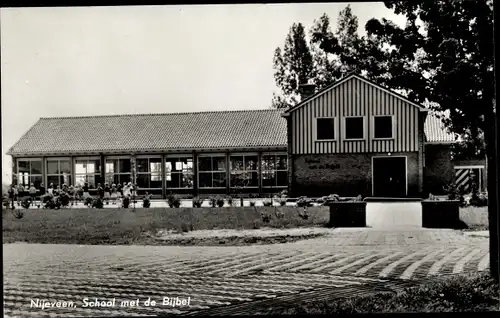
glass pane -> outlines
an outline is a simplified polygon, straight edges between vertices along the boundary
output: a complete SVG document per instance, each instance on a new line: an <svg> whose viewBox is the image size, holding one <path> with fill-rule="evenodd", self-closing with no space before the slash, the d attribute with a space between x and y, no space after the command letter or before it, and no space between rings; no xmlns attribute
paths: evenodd
<svg viewBox="0 0 500 318"><path fill-rule="evenodd" d="M84 172L87 173L93 174L97 172L96 169L97 171L96 167L96 163L92 161L89 161L89 162L85 164L86 171Z"/></svg>
<svg viewBox="0 0 500 318"><path fill-rule="evenodd" d="M42 178L43 179L41 175L36 175L38 176L31 176L30 181L30 183L33 183L36 189L39 189L42 182Z"/></svg>
<svg viewBox="0 0 500 318"><path fill-rule="evenodd" d="M71 174L71 165L70 160L61 160L60 163L60 172L63 173Z"/></svg>
<svg viewBox="0 0 500 318"><path fill-rule="evenodd" d="M55 189L56 187L57 189L58 184L59 186L61 185L59 176L49 176L47 177L48 185L50 185L52 183Z"/></svg>
<svg viewBox="0 0 500 318"><path fill-rule="evenodd" d="M179 188L180 186L180 174L178 173L171 173L170 176L170 180L167 179L167 184L166 182L167 188Z"/></svg>
<svg viewBox="0 0 500 318"><path fill-rule="evenodd" d="M211 157L201 157L199 158L198 159L198 169L200 172L203 171L212 171Z"/></svg>
<svg viewBox="0 0 500 318"><path fill-rule="evenodd" d="M161 161L156 162L150 161L150 172L152 173L161 174Z"/></svg>
<svg viewBox="0 0 500 318"><path fill-rule="evenodd" d="M213 172L213 187L226 187L226 173Z"/></svg>
<svg viewBox="0 0 500 318"><path fill-rule="evenodd" d="M89 164L87 168L87 173L99 173L101 170L101 163L100 159L97 159L89 161ZM93 170L90 170L91 169Z"/></svg>
<svg viewBox="0 0 500 318"><path fill-rule="evenodd" d="M172 171L172 162L168 161L167 160L165 167L165 172L167 173L171 171Z"/></svg>
<svg viewBox="0 0 500 318"><path fill-rule="evenodd" d="M29 178L29 174L27 173L19 173L18 176L18 184L22 184L20 185L26 186L30 183Z"/></svg>
<svg viewBox="0 0 500 318"><path fill-rule="evenodd" d="M258 187L258 172L250 172L248 173L249 179L248 186L254 187Z"/></svg>
<svg viewBox="0 0 500 318"><path fill-rule="evenodd" d="M106 173L105 182L109 184L110 185L112 185L114 183L116 184L115 180L114 175L113 173Z"/></svg>
<svg viewBox="0 0 500 318"><path fill-rule="evenodd" d="M156 174L152 173L150 176L150 188L157 188L161 189L162 187L162 185L161 174Z"/></svg>
<svg viewBox="0 0 500 318"><path fill-rule="evenodd" d="M364 137L363 126L363 118L359 117L355 117L357 118L346 118L346 139L360 139Z"/></svg>
<svg viewBox="0 0 500 318"><path fill-rule="evenodd" d="M244 169L243 156L231 156L230 159L230 167L231 171L245 170Z"/></svg>
<svg viewBox="0 0 500 318"><path fill-rule="evenodd" d="M275 172L269 171L263 171L262 174L262 186L268 187L271 186L275 186L276 182L275 176Z"/></svg>
<svg viewBox="0 0 500 318"><path fill-rule="evenodd" d="M47 161L47 174L59 174L59 172L58 161Z"/></svg>
<svg viewBox="0 0 500 318"><path fill-rule="evenodd" d="M83 186L85 182L85 179L86 181L85 175L75 175L75 185L78 185Z"/></svg>
<svg viewBox="0 0 500 318"><path fill-rule="evenodd" d="M148 160L146 157L145 159L141 158L136 160L136 171L139 172L149 172L148 169Z"/></svg>
<svg viewBox="0 0 500 318"><path fill-rule="evenodd" d="M137 186L140 188L149 188L149 174L138 174L136 180L137 178Z"/></svg>
<svg viewBox="0 0 500 318"><path fill-rule="evenodd" d="M85 174L86 172L87 161L77 160L76 159L75 166L75 174Z"/></svg>
<svg viewBox="0 0 500 318"><path fill-rule="evenodd" d="M256 172L241 172L237 173L232 173L231 176L231 182L230 186L233 187L241 187L258 186L258 173Z"/></svg>
<svg viewBox="0 0 500 318"><path fill-rule="evenodd" d="M287 176L287 172L285 171L277 171L277 186L287 186L288 182Z"/></svg>
<svg viewBox="0 0 500 318"><path fill-rule="evenodd" d="M42 161L40 160L35 160L30 162L31 166L31 174L42 174Z"/></svg>
<svg viewBox="0 0 500 318"><path fill-rule="evenodd" d="M71 176L70 174L62 173L64 174L60 176L62 181L61 180L62 184L66 184L68 186L72 185L71 182Z"/></svg>
<svg viewBox="0 0 500 318"><path fill-rule="evenodd" d="M171 181L172 179L172 173L166 173L165 176L165 180L167 181Z"/></svg>
<svg viewBox="0 0 500 318"><path fill-rule="evenodd" d="M183 164L183 171L192 171L193 169L193 160L191 159L187 159Z"/></svg>
<svg viewBox="0 0 500 318"><path fill-rule="evenodd" d="M198 175L199 187L201 188L212 187L212 173L204 173L200 172Z"/></svg>
<svg viewBox="0 0 500 318"><path fill-rule="evenodd" d="M119 159L119 173L130 172L131 172L131 163L130 159L126 158L128 159Z"/></svg>
<svg viewBox="0 0 500 318"><path fill-rule="evenodd" d="M131 175L129 174L120 174L119 176L119 180L122 185L125 181L127 183L131 182Z"/></svg>
<svg viewBox="0 0 500 318"><path fill-rule="evenodd" d="M262 156L262 170L274 170L275 168L275 156L273 155L264 155L266 156Z"/></svg>
<svg viewBox="0 0 500 318"><path fill-rule="evenodd" d="M334 139L335 137L334 123L334 119L332 118L317 118L317 138L318 140L327 139Z"/></svg>
<svg viewBox="0 0 500 318"><path fill-rule="evenodd" d="M245 156L245 166L246 170L258 170L258 156Z"/></svg>
<svg viewBox="0 0 500 318"><path fill-rule="evenodd" d="M182 171L183 163L182 161L179 161L175 162L175 171Z"/></svg>
<svg viewBox="0 0 500 318"><path fill-rule="evenodd" d="M375 117L374 121L375 125L375 138L391 138L392 136L392 117L388 116L383 116L385 117Z"/></svg>
<svg viewBox="0 0 500 318"><path fill-rule="evenodd" d="M214 157L212 158L213 166L213 171L226 171L226 158L224 157Z"/></svg>
<svg viewBox="0 0 500 318"><path fill-rule="evenodd" d="M278 155L277 158L277 169L280 170L287 170L287 155Z"/></svg>
<svg viewBox="0 0 500 318"><path fill-rule="evenodd" d="M18 163L18 173L28 173L29 175L30 170L30 166L29 161L19 160Z"/></svg>
<svg viewBox="0 0 500 318"><path fill-rule="evenodd" d="M193 173L191 172L186 172L181 174L181 186L184 188L193 188Z"/></svg>
<svg viewBox="0 0 500 318"><path fill-rule="evenodd" d="M113 173L115 172L114 168L114 164L112 162L108 162L108 160L105 165L105 169L106 173Z"/></svg>

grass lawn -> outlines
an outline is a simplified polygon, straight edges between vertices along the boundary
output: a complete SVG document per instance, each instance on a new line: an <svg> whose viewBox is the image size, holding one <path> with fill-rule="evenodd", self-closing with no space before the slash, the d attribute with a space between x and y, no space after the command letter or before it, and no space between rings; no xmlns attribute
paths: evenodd
<svg viewBox="0 0 500 318"><path fill-rule="evenodd" d="M23 218L16 218L10 210L2 213L4 243L22 242L35 243L96 244L109 244L186 245L201 244L200 239L193 239L159 240L155 237L157 233L167 230L184 233L196 230L231 229L257 229L262 227L279 228L289 228L323 226L329 221L329 208L310 208L310 216L306 221L298 216L299 209L292 207L276 209L284 212L284 217L278 218L275 214L275 208L253 207L244 208L182 208L178 209L162 208L138 208L134 211L130 209L68 209L54 210L40 209L20 210L23 214ZM236 245L262 243L279 243L308 238L317 237L318 233L306 234L301 237L285 235L252 239L252 236L238 237L226 237L221 240L214 238L207 238L205 244L221 244ZM271 219L269 223L264 223L259 212L264 210L271 214Z"/></svg>
<svg viewBox="0 0 500 318"><path fill-rule="evenodd" d="M341 298L329 301L317 302L303 302L293 304L286 308L267 308L256 314L274 314L278 315L291 314L341 314L364 313L386 313L421 312L446 312L477 311L499 311L498 285L485 274L473 277L457 276L425 283L418 287L408 288L398 293L384 293L348 298Z"/></svg>
<svg viewBox="0 0 500 318"><path fill-rule="evenodd" d="M488 207L477 207L467 206L469 207L460 208L460 219L469 227L465 230L488 230Z"/></svg>

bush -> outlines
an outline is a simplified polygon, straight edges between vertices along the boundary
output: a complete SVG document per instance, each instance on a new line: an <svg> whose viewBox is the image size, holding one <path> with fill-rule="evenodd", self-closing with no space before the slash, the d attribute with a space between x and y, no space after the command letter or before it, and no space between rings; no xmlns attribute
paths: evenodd
<svg viewBox="0 0 500 318"><path fill-rule="evenodd" d="M269 207L273 205L272 199L265 199L263 200L263 204L265 207Z"/></svg>
<svg viewBox="0 0 500 318"><path fill-rule="evenodd" d="M167 199L167 202L170 208L179 208L181 204L180 198L177 195L171 194L170 193Z"/></svg>
<svg viewBox="0 0 500 318"><path fill-rule="evenodd" d="M93 208L102 209L104 206L104 202L99 195L98 197L97 197L93 200L92 205Z"/></svg>
<svg viewBox="0 0 500 318"><path fill-rule="evenodd" d="M488 200L487 193L475 193L477 194L473 194L470 200L470 205L478 207L488 206Z"/></svg>
<svg viewBox="0 0 500 318"><path fill-rule="evenodd" d="M89 196L90 197L85 198L84 203L86 206L91 207L92 207L93 202L94 200L93 198Z"/></svg>
<svg viewBox="0 0 500 318"><path fill-rule="evenodd" d="M236 203L233 199L232 196L228 196L227 199L228 205L232 207L236 205Z"/></svg>
<svg viewBox="0 0 500 318"><path fill-rule="evenodd" d="M218 207L223 207L225 202L223 201L225 200L221 197L217 197L216 202Z"/></svg>
<svg viewBox="0 0 500 318"><path fill-rule="evenodd" d="M250 199L249 201L249 205L252 207L254 207L256 203L257 202L253 199Z"/></svg>
<svg viewBox="0 0 500 318"><path fill-rule="evenodd" d="M217 198L212 196L212 197L209 198L210 206L214 208L217 206Z"/></svg>
<svg viewBox="0 0 500 318"><path fill-rule="evenodd" d="M15 210L14 212L13 210L13 214L15 218L19 219L23 218L24 214L23 212L19 210Z"/></svg>
<svg viewBox="0 0 500 318"><path fill-rule="evenodd" d="M128 208L130 204L130 198L128 197L124 197L122 201L122 204L123 208Z"/></svg>
<svg viewBox="0 0 500 318"><path fill-rule="evenodd" d="M200 208L201 208L202 204L203 204L204 200L199 197L194 197L192 201L193 203L193 207Z"/></svg>
<svg viewBox="0 0 500 318"><path fill-rule="evenodd" d="M31 198L24 198L21 203L21 206L25 209L29 209L29 208L31 204Z"/></svg>
<svg viewBox="0 0 500 318"><path fill-rule="evenodd" d="M284 212L277 210L276 211L276 215L277 219L281 219L284 218Z"/></svg>
<svg viewBox="0 0 500 318"><path fill-rule="evenodd" d="M460 188L456 186L455 182L451 182L444 186L443 189L447 194L449 200L458 200L461 194L464 195L461 192Z"/></svg>
<svg viewBox="0 0 500 318"><path fill-rule="evenodd" d="M261 218L264 223L269 223L271 219L271 215L270 214L265 212L261 212Z"/></svg>
<svg viewBox="0 0 500 318"><path fill-rule="evenodd" d="M150 199L148 197L144 197L143 200L143 207L145 208L149 208L151 204Z"/></svg>
<svg viewBox="0 0 500 318"><path fill-rule="evenodd" d="M299 212L298 216L304 220L307 220L309 216L306 208L304 207L303 211L299 211Z"/></svg>
<svg viewBox="0 0 500 318"><path fill-rule="evenodd" d="M305 197L307 196L302 196L297 199L296 204L299 207L309 207L313 206L313 202L312 199Z"/></svg>

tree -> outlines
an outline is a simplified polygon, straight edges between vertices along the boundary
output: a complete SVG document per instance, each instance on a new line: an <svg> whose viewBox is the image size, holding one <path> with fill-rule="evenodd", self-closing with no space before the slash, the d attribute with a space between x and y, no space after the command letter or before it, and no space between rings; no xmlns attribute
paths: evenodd
<svg viewBox="0 0 500 318"><path fill-rule="evenodd" d="M280 108L295 104L300 100L299 85L308 81L312 75L313 69L313 58L306 40L304 28L301 23L294 23L290 29L284 44L283 51L279 47L275 50L273 62L275 71L274 76L276 84L281 90L282 96L275 94L273 100L273 107Z"/></svg>
<svg viewBox="0 0 500 318"><path fill-rule="evenodd" d="M486 145L487 158L490 163L495 162L494 82L493 65L494 61L493 32L493 0L463 1L431 1L421 0L413 1L385 1L385 5L397 14L403 14L408 21L404 29L385 19L368 21L365 27L368 34L359 44L358 68L366 71L371 79L390 88L406 90L408 98L416 102L432 101L437 104L431 108L438 111L449 111L449 118L443 118L443 123L455 133L470 136L469 140L478 141L482 131ZM492 276L498 279L498 255L496 197L496 164L488 164L488 191L494 195L489 195L490 252L490 266ZM315 39L326 52L336 53L345 51L338 35L329 34L325 37L318 33Z"/></svg>

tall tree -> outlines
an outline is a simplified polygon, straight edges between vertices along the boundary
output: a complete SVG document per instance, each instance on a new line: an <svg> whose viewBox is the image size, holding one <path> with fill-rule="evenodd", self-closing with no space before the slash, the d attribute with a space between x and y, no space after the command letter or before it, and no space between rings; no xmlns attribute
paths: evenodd
<svg viewBox="0 0 500 318"><path fill-rule="evenodd" d="M293 105L300 100L299 85L307 82L310 78L313 72L313 58L309 47L306 40L305 30L301 23L294 23L290 29L282 51L279 47L275 50L273 62L275 71L274 75L275 81L281 91L281 95L275 94L273 100L273 107L278 108L286 107L288 105Z"/></svg>
<svg viewBox="0 0 500 318"><path fill-rule="evenodd" d="M467 134L471 140L477 141L482 131L484 136L488 161L495 162L494 83L493 65L494 61L493 32L493 0L461 1L434 1L418 0L414 1L392 0L384 2L387 8L405 16L408 21L404 29L385 19L368 21L365 27L368 35L360 44L359 57L358 61L360 68L365 70L373 80L394 89L402 89L406 91L409 98L417 102L430 101L437 103L432 108L439 111L448 111L450 115L442 119L446 126L459 135ZM496 165L488 164L488 191L494 195L489 195L490 252L490 265L492 276L498 279L498 255L496 197ZM336 53L343 50L337 35L322 36L319 34L315 39L326 52Z"/></svg>

